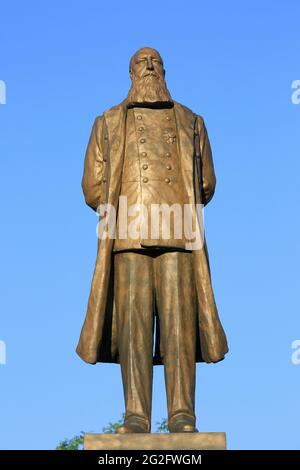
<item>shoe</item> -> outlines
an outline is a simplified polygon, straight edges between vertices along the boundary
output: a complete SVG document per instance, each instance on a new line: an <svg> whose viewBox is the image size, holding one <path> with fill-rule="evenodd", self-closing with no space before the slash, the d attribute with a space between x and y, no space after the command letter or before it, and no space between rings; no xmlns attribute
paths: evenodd
<svg viewBox="0 0 300 470"><path fill-rule="evenodd" d="M171 433L181 433L186 432L193 433L198 432L198 430L195 426L195 420L194 418L187 415L182 415L183 414L176 416L176 415L172 417L169 421L168 426L170 434Z"/></svg>
<svg viewBox="0 0 300 470"><path fill-rule="evenodd" d="M116 430L117 435L118 434L139 433L150 433L150 426L146 420L138 416L133 415L125 419L123 425L119 426Z"/></svg>

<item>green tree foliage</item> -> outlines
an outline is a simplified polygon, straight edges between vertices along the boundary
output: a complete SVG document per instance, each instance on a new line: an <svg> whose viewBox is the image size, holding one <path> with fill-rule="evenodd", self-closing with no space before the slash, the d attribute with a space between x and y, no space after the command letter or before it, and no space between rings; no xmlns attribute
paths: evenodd
<svg viewBox="0 0 300 470"><path fill-rule="evenodd" d="M65 439L59 442L58 447L57 445L56 450L82 450L83 448L84 434L83 430L79 435L77 435L70 439Z"/></svg>
<svg viewBox="0 0 300 470"><path fill-rule="evenodd" d="M75 436L70 439L65 439L59 442L58 447L57 445L56 450L82 450L83 448L84 437L84 433L82 430L81 433ZM123 423L124 419L124 413L122 417L119 421L113 423L108 423L102 430L103 433L111 434L115 433L117 428ZM161 433L168 432L167 419L162 419L161 421L156 423L156 432Z"/></svg>
<svg viewBox="0 0 300 470"><path fill-rule="evenodd" d="M159 433L163 433L168 432L168 428L167 419L165 418L160 421L161 422L156 422L156 432Z"/></svg>

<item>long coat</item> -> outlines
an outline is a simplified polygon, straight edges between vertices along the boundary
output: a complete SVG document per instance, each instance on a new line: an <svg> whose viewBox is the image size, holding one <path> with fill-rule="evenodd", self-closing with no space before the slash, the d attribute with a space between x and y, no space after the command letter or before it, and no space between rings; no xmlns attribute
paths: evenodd
<svg viewBox="0 0 300 470"><path fill-rule="evenodd" d="M95 211L99 205L107 203L117 207L121 186L125 139L125 130L127 109L125 100L120 105L113 107L97 118L94 123L86 153L82 186L86 202ZM98 240L97 256L85 320L76 352L86 363L107 362L119 363L116 320L114 300L114 271L112 262L113 238L107 237ZM190 204L207 204L213 195L216 183L209 141L203 119L181 104L174 102L174 106L183 181ZM207 248L205 241L202 248L193 251L194 271L197 296L196 302L198 315L196 361L217 362L223 359L228 350L226 337L219 318L212 289ZM155 351L152 364L162 364L160 346L159 312L154 311L156 323Z"/></svg>

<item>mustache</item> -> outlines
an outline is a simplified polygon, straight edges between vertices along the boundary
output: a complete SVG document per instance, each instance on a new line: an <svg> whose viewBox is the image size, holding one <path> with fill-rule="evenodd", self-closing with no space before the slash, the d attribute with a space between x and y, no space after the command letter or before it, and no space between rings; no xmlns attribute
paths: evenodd
<svg viewBox="0 0 300 470"><path fill-rule="evenodd" d="M162 77L154 71L147 71L140 77L135 77L133 81L135 83L140 83L148 79L148 80L155 79L159 81L163 81L164 80L163 77Z"/></svg>
<svg viewBox="0 0 300 470"><path fill-rule="evenodd" d="M143 74L142 78L149 76L153 76L159 78L159 76L156 72L152 71L148 72L145 72L147 73Z"/></svg>

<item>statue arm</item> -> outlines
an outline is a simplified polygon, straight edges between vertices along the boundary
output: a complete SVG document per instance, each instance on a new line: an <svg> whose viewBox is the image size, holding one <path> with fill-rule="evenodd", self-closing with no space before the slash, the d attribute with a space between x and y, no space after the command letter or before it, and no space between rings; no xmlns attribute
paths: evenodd
<svg viewBox="0 0 300 470"><path fill-rule="evenodd" d="M104 117L100 116L95 119L86 151L84 165L84 171L82 181L82 187L86 203L94 210L96 210L100 203L102 187L103 169L103 155L102 134Z"/></svg>
<svg viewBox="0 0 300 470"><path fill-rule="evenodd" d="M214 169L212 154L211 148L207 132L203 118L197 115L198 130L199 136L200 153L201 161L201 174L202 186L201 190L202 196L202 201L204 205L208 204L208 203L212 198L215 192L216 180Z"/></svg>

